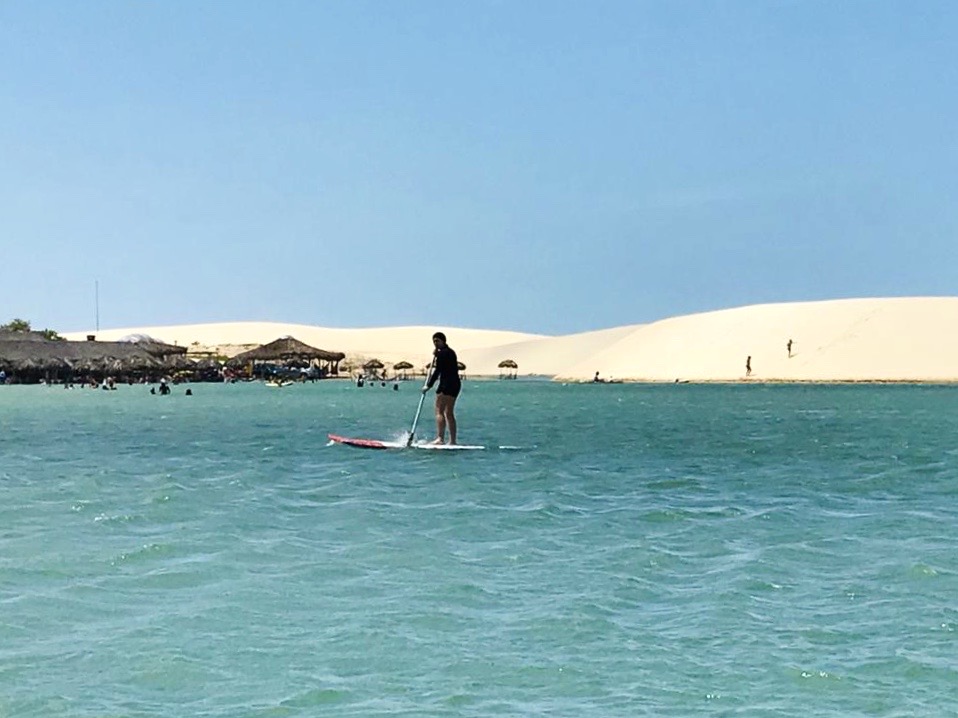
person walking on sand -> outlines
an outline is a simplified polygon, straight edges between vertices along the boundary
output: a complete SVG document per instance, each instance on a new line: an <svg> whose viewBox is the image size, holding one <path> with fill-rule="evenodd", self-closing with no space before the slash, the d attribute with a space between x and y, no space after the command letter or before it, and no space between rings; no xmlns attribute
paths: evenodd
<svg viewBox="0 0 958 718"><path fill-rule="evenodd" d="M445 444L445 435L447 427L450 439L449 444L457 444L457 424L454 411L456 400L461 390L461 381L458 371L458 359L456 353L446 342L446 335L437 331L432 338L434 346L434 358L433 371L422 391L427 393L438 380L435 404L437 435L432 444Z"/></svg>
<svg viewBox="0 0 958 718"><path fill-rule="evenodd" d="M793 343L792 339L789 339L787 343L787 349L788 357L791 358L792 356L792 347Z"/></svg>
<svg viewBox="0 0 958 718"><path fill-rule="evenodd" d="M752 376L751 375L752 371L751 364L751 356L749 355L746 360L746 377Z"/></svg>

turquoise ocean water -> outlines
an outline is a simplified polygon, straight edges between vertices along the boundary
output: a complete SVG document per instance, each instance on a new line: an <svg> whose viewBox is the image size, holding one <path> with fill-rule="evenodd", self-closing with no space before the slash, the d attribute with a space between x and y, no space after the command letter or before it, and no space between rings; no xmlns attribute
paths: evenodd
<svg viewBox="0 0 958 718"><path fill-rule="evenodd" d="M927 386L824 386L568 385L545 382L467 381L459 406L463 442L520 445L524 450L466 453L368 451L327 445L326 432L391 439L409 427L419 394L415 383L393 389L330 382L274 390L261 385L193 385L194 396L153 396L142 386L103 390L0 386L0 717L266 716L943 716L958 711L958 388Z"/></svg>

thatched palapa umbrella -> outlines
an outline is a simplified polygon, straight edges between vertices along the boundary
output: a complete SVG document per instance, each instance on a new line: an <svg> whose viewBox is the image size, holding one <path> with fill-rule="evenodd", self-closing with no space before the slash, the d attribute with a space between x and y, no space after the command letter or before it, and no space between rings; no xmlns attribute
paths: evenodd
<svg viewBox="0 0 958 718"><path fill-rule="evenodd" d="M518 365L513 359L507 359L502 361L498 364L498 368L503 369L510 369L514 372L500 372L500 378L516 378Z"/></svg>
<svg viewBox="0 0 958 718"><path fill-rule="evenodd" d="M371 373L375 378L379 375L379 371L385 368L385 364L378 359L374 358L363 364L363 368L367 373Z"/></svg>
<svg viewBox="0 0 958 718"><path fill-rule="evenodd" d="M399 375L402 380L406 380L408 378L407 371L414 368L413 364L407 361L401 361L393 365L394 370L400 373Z"/></svg>
<svg viewBox="0 0 958 718"><path fill-rule="evenodd" d="M345 358L345 354L341 352L332 352L310 346L290 336L286 336L237 355L232 358L227 362L227 366L238 368L259 361L280 361L287 364L294 361L309 360L318 360L324 364L323 369L323 374L338 374L338 363Z"/></svg>

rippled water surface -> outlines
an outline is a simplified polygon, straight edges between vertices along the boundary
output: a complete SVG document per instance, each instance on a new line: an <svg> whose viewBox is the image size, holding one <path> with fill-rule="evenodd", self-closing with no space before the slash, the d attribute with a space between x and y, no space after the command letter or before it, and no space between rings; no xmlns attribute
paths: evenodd
<svg viewBox="0 0 958 718"><path fill-rule="evenodd" d="M459 405L462 442L524 447L480 452L366 451L327 444L326 433L393 439L409 428L418 398L417 386L357 388L337 381L278 389L258 385L193 385L194 395L153 396L142 386L103 390L0 386L0 716L599 716L940 716L958 712L958 388L926 386L649 386L467 381Z"/></svg>

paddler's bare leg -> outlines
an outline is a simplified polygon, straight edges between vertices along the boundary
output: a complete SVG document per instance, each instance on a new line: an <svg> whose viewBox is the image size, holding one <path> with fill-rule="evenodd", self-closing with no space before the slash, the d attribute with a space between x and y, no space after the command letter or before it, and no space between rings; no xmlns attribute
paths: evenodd
<svg viewBox="0 0 958 718"><path fill-rule="evenodd" d="M453 445L457 444L457 423L454 411L455 402L457 397L443 395L444 401L444 417L449 430L450 439L449 443Z"/></svg>
<svg viewBox="0 0 958 718"><path fill-rule="evenodd" d="M437 437L430 443L437 444L445 444L446 418L444 408L444 402L445 396L437 393L435 401L435 413L436 417Z"/></svg>

